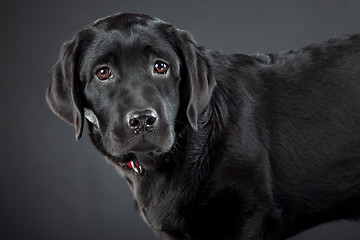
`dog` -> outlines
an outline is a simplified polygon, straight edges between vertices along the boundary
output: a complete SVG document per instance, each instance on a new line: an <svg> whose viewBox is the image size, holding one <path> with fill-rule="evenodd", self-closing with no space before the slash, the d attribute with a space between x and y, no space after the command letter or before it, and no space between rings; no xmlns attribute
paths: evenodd
<svg viewBox="0 0 360 240"><path fill-rule="evenodd" d="M197 44L191 34L159 19L140 14L120 13L96 21L79 32L62 46L59 59L50 72L46 98L51 109L61 118L75 127L76 139L81 139L85 118L94 145L127 181L134 194L136 210L160 238L178 240L231 239L254 240L285 239L319 224L339 219L356 220L360 215L360 34L336 37L328 41L292 51L275 54L228 54L218 51L207 50Z"/></svg>

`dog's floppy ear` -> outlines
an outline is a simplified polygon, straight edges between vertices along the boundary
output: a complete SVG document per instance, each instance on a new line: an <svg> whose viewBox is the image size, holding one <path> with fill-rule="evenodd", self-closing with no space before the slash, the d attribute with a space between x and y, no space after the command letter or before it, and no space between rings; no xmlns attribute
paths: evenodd
<svg viewBox="0 0 360 240"><path fill-rule="evenodd" d="M80 52L79 33L63 45L60 54L58 62L53 67L50 73L46 97L47 102L54 113L67 122L75 127L76 139L80 139L83 130L84 114L84 109L81 102L80 83L78 68Z"/></svg>
<svg viewBox="0 0 360 240"><path fill-rule="evenodd" d="M178 42L177 46L181 56L182 81L185 80L188 93L187 92L188 103L186 112L189 123L194 130L198 130L198 117L202 112L210 101L213 89L217 85L208 60L204 52L197 44L193 38L187 31L177 30L177 34Z"/></svg>

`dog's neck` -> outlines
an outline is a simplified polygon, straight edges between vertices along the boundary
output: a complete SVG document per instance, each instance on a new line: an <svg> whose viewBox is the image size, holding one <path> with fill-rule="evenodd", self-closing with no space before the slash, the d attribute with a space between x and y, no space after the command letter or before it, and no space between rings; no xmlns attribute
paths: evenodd
<svg viewBox="0 0 360 240"><path fill-rule="evenodd" d="M202 192L206 187L212 166L212 160L216 154L216 144L219 132L222 128L221 124L226 124L226 120L227 116L222 116L219 108L225 109L227 106L214 106L211 101L199 118L198 127L197 132L188 125L184 127L180 133L176 145L169 155L166 156L169 160L166 167L147 171L141 176L134 174L135 178L133 189L137 207L145 220L153 229L162 229L164 224L170 226L186 225L183 212L192 212L189 206L193 207L192 202L196 202L201 201L202 196ZM162 194L153 195L156 192ZM187 149L187 151L182 151L182 149Z"/></svg>

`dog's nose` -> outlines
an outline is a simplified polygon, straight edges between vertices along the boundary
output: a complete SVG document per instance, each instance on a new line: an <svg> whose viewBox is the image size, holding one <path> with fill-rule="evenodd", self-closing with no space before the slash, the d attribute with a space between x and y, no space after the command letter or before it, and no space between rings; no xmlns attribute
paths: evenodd
<svg viewBox="0 0 360 240"><path fill-rule="evenodd" d="M156 112L154 110L150 109L145 109L147 110L129 112L127 115L127 119L128 127L134 131L134 133L141 133L139 132L148 133L152 131L153 131L158 122L158 116Z"/></svg>

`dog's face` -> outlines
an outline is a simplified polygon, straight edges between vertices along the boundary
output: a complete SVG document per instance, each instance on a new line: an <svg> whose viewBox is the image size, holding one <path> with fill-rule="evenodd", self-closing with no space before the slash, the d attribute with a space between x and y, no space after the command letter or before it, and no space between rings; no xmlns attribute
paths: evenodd
<svg viewBox="0 0 360 240"><path fill-rule="evenodd" d="M120 162L126 162L129 156L145 159L149 156L161 155L170 151L176 139L175 124L180 115L185 115L187 120L183 125L188 125L196 130L198 114L204 109L209 100L215 83L205 58L188 33L181 31L170 25L159 20L145 15L125 14L119 14L99 20L76 34L73 39L64 44L59 61L54 67L51 73L47 95L47 100L53 111L76 128L77 138L81 136L84 117L88 120L91 137L96 147L106 156Z"/></svg>
<svg viewBox="0 0 360 240"><path fill-rule="evenodd" d="M139 155L145 153L159 154L169 151L175 140L174 124L179 106L180 61L175 51L167 40L159 35L151 25L147 26L138 24L123 28L108 28L107 23L96 23L96 36L84 54L82 63L80 67L80 81L84 83L84 95L85 117L92 123L91 130L96 142L107 155L118 157L131 153Z"/></svg>

